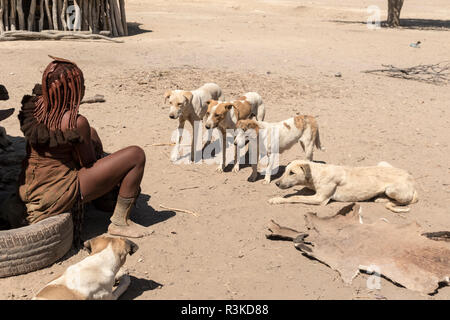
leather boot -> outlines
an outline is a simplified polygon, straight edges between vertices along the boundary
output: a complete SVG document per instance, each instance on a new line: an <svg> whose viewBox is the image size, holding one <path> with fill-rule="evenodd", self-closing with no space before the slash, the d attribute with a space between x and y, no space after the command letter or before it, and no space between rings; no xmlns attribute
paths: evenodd
<svg viewBox="0 0 450 320"><path fill-rule="evenodd" d="M131 213L133 205L135 202L136 198L124 198L119 195L117 199L117 202L115 207L114 212L110 219L110 220L114 225L121 226L128 226L127 222Z"/></svg>

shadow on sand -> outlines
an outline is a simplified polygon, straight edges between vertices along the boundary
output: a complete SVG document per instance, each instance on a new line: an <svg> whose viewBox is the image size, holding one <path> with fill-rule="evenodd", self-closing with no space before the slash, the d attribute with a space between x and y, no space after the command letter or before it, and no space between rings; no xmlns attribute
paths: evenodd
<svg viewBox="0 0 450 320"><path fill-rule="evenodd" d="M129 22L127 23L128 29L128 36L133 36L146 33L150 33L154 31L151 30L142 29L139 27L143 24L140 23L134 22Z"/></svg>
<svg viewBox="0 0 450 320"><path fill-rule="evenodd" d="M399 29L410 29L427 30L450 31L450 20L426 19L400 19L400 25ZM351 21L335 20L331 20L331 22L339 23L344 24L362 24L366 25L368 21ZM386 21L382 21L380 25L384 28L389 28Z"/></svg>
<svg viewBox="0 0 450 320"><path fill-rule="evenodd" d="M175 216L176 212L167 210L161 211L157 211L152 207L147 204L151 196L142 193L137 200L136 205L132 212L131 217L133 221L146 227L151 226L169 219ZM107 232L107 229L110 222L111 212L106 212L98 210L92 205L87 205L83 227L82 236L83 240L91 239Z"/></svg>

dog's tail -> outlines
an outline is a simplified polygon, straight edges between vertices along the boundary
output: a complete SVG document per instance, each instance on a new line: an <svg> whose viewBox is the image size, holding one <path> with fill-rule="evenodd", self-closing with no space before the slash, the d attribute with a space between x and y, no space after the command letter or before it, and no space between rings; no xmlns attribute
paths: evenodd
<svg viewBox="0 0 450 320"><path fill-rule="evenodd" d="M322 150L320 151L325 151L325 149L326 148L322 147L320 139L319 128L317 128L317 131L314 143L317 149Z"/></svg>
<svg viewBox="0 0 450 320"><path fill-rule="evenodd" d="M388 201L385 206L387 209L392 211L396 213L405 213L410 211L410 208L407 206L400 206L391 201Z"/></svg>

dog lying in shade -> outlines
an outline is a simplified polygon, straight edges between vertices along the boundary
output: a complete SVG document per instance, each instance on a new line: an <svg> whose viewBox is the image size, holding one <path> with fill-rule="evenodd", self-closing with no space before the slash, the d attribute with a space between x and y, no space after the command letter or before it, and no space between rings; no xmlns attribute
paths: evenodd
<svg viewBox="0 0 450 320"><path fill-rule="evenodd" d="M90 251L90 255L83 260L67 268L63 275L49 283L37 293L33 300L117 300L127 289L130 284L130 277L121 270L126 260L127 254L132 255L138 250L138 246L133 242L127 239L107 236L99 236L84 243L85 248ZM113 290L114 285L116 281L120 282L117 288Z"/></svg>
<svg viewBox="0 0 450 320"><path fill-rule="evenodd" d="M393 167L388 162L380 162L377 166L363 167L350 167L316 163L305 160L295 160L288 165L284 174L276 183L279 188L286 189L299 185L315 191L315 195L309 196L294 196L287 198L276 197L269 200L269 204L302 203L314 205L325 205L331 200L342 202L349 202L366 201L375 198L375 202L385 202L387 209L397 213L407 212L411 209L407 205L418 202L418 194L415 187L415 182L413 178L407 171Z"/></svg>

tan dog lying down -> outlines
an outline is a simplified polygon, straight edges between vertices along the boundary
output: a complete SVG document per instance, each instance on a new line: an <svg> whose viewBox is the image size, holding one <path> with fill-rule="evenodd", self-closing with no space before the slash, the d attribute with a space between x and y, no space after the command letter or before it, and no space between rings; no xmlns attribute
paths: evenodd
<svg viewBox="0 0 450 320"><path fill-rule="evenodd" d="M207 111L208 105L208 101L212 99L216 100L222 97L222 90L216 83L208 83L193 91L177 90L169 90L164 93L165 102L166 104L168 100L170 104L169 117L172 119L179 119L178 130L183 129L186 121L188 121L194 129L194 121L202 121ZM172 155L172 161L177 161L181 148L180 144L182 136L179 131L178 141L177 145L178 147ZM194 161L194 134L192 134L191 153L191 161Z"/></svg>
<svg viewBox="0 0 450 320"><path fill-rule="evenodd" d="M117 238L106 236L100 236L88 241L83 245L90 251L90 255L82 261L67 268L63 275L49 283L42 289L38 293L32 300L117 300L127 289L130 283L130 279L128 275L119 271L126 261L126 255L131 255L137 251L138 247L134 242L124 238ZM118 286L113 292L113 287L116 280L120 281Z"/></svg>
<svg viewBox="0 0 450 320"><path fill-rule="evenodd" d="M278 149L279 154L289 149L293 146L298 143L305 152L305 159L312 160L313 156L314 146L318 149L323 150L321 146L318 125L316 119L312 116L302 116L297 116L278 122L272 123L251 119L238 121L237 126L237 132L234 144L240 148L244 147L247 136L251 137L255 133L258 138L257 140L259 148L259 134L260 130L266 130L267 138L267 143L266 147L268 160L268 164L265 175L264 184L269 184L271 180L271 176L275 160L275 154L271 152L274 145L274 139L277 139ZM248 180L252 182L256 180L257 176L257 163L252 165L252 174Z"/></svg>
<svg viewBox="0 0 450 320"><path fill-rule="evenodd" d="M272 204L293 203L302 203L316 205L325 205L331 200L343 202L348 202L365 201L377 197L376 202L386 202L386 208L394 212L409 212L409 207L401 207L418 201L418 196L413 178L407 171L393 167L389 164L385 162L380 162L377 166L367 167L347 167L316 163L304 160L297 160L290 163L287 167L285 172L276 184L279 188L284 189L290 188L297 185L302 185L317 192L312 196L294 196L287 198L273 198L268 201Z"/></svg>

